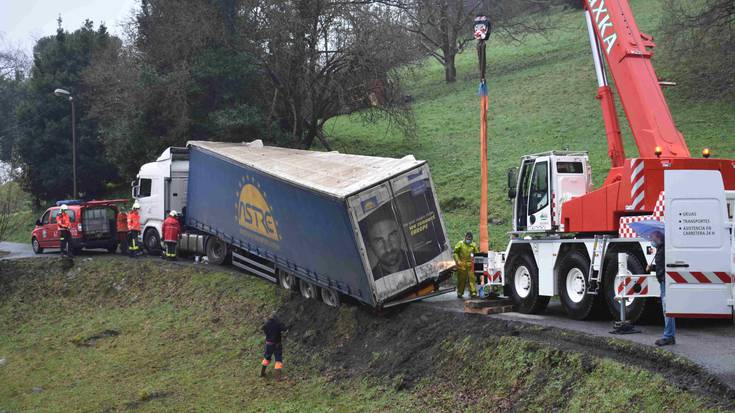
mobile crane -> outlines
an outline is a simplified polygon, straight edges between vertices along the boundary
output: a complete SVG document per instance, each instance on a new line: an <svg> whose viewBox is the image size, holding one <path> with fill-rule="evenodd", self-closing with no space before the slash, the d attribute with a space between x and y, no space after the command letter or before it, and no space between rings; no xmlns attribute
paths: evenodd
<svg viewBox="0 0 735 413"><path fill-rule="evenodd" d="M710 158L708 149L703 150L703 158L693 158L682 134L676 127L651 62L655 45L652 37L640 32L627 0L584 0L584 12L598 86L597 98L600 102L606 133L611 168L601 188L593 189L587 152L556 151L523 156L519 167L508 172L508 195L513 205L513 223L507 248L502 252L488 251L487 257L475 257L492 285L502 285L521 313L538 313L544 310L552 296L558 295L565 312L574 319L585 319L597 308L619 318L622 290L626 319L634 321L642 314L648 298L658 296L659 285L644 274L646 266L653 258L654 249L628 226L631 222L650 219L663 221L666 229L667 297L667 315L678 317L732 318L735 293L732 216L735 205L735 160ZM604 61L611 74L638 150L638 157L626 157L613 96ZM640 277L619 278L618 257L621 253L628 254L620 269Z"/></svg>

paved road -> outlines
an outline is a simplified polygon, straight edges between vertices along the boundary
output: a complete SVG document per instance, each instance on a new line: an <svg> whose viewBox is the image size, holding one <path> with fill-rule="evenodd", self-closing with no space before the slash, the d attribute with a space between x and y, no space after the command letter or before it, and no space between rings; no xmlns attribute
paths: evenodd
<svg viewBox="0 0 735 413"><path fill-rule="evenodd" d="M0 257L0 259L14 259L32 257L36 255L33 252L31 244L20 243L6 242L0 242L0 251L10 252L5 256Z"/></svg>
<svg viewBox="0 0 735 413"><path fill-rule="evenodd" d="M735 324L729 320L678 320L677 325L677 344L665 348L698 364L718 377L735 390ZM660 337L663 330L662 323L635 326L642 333L626 335L611 335L612 321L576 321L566 317L558 300L552 300L543 315L531 315L516 313L507 313L488 316L507 320L520 321L528 323L570 330L602 337L614 337L645 345L653 346L656 339ZM463 312L463 302L453 294L445 294L422 301L419 305L429 305L450 311Z"/></svg>

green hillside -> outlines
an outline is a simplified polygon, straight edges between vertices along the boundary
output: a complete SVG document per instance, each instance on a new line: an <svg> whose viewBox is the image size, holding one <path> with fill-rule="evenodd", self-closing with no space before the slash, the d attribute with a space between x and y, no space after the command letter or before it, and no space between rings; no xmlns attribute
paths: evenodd
<svg viewBox="0 0 735 413"><path fill-rule="evenodd" d="M507 240L505 233L510 229L511 208L505 195L507 168L516 166L521 155L556 149L589 150L593 169L593 180L597 186L604 180L609 167L604 129L598 101L594 98L597 88L584 19L580 11L562 11L554 21L557 28L542 36L530 36L522 45L494 36L488 44L488 81L490 94L489 135L490 190L490 217L500 219L502 224L490 226L491 248L503 248ZM479 204L479 99L476 95L478 76L476 56L472 47L457 59L458 81L454 84L444 84L442 67L431 58L423 62L408 85L419 129L417 141L405 140L398 131L389 129L387 123L364 124L358 115L337 118L327 124L326 132L331 137L334 149L349 153L390 156L414 155L429 162L451 238L456 241L467 229L477 231ZM718 157L735 157L735 103L717 100L693 101L671 87L665 93L677 125L685 136L693 154L698 154L703 147L710 147ZM640 30L656 37L659 32L662 2L658 0L632 0L631 4ZM628 157L637 154L621 109L619 104ZM654 57L654 65L660 77L675 80L670 69ZM658 52L667 45L658 43Z"/></svg>

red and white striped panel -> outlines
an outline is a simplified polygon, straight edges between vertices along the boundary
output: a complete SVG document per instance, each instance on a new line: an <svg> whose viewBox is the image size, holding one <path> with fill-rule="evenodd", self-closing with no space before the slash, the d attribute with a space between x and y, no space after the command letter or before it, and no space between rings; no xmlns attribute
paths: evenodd
<svg viewBox="0 0 735 413"><path fill-rule="evenodd" d="M725 272L688 272L676 271L678 272L669 271L667 274L667 278L678 284L726 284L735 282L733 274Z"/></svg>
<svg viewBox="0 0 735 413"><path fill-rule="evenodd" d="M640 210L644 208L645 190L645 177L643 173L644 169L644 163L641 159L635 158L631 160L631 167L632 171L630 179L631 187L630 197L631 201L630 206L632 210Z"/></svg>
<svg viewBox="0 0 735 413"><path fill-rule="evenodd" d="M619 223L619 236L622 238L637 238L638 236L632 228L630 228L629 224L635 222L639 222L647 220L656 220L663 221L665 207L664 198L664 192L661 191L654 207L653 215L627 216L621 217Z"/></svg>
<svg viewBox="0 0 735 413"><path fill-rule="evenodd" d="M617 295L621 295L625 289L625 296L634 296L639 295L644 296L649 293L648 282L648 277L627 277L624 279L618 278L618 283L616 289Z"/></svg>
<svg viewBox="0 0 735 413"><path fill-rule="evenodd" d="M502 279L500 271L496 271L492 273L491 273L487 271L486 270L484 274L487 279L489 283L496 284L501 283Z"/></svg>

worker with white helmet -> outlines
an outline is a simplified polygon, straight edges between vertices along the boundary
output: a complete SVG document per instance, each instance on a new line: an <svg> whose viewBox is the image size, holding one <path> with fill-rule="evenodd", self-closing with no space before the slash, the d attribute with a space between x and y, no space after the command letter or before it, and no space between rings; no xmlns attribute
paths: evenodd
<svg viewBox="0 0 735 413"><path fill-rule="evenodd" d="M162 229L165 247L165 250L163 254L163 259L176 260L176 249L180 231L180 224L177 218L178 213L174 210L170 210L168 217L164 221Z"/></svg>
<svg viewBox="0 0 735 413"><path fill-rule="evenodd" d="M128 250L130 257L135 257L140 254L140 247L138 241L138 237L140 234L140 218L139 214L140 204L136 200L132 206L131 210L127 216L128 238Z"/></svg>
<svg viewBox="0 0 735 413"><path fill-rule="evenodd" d="M71 220L67 212L68 208L67 204L61 204L59 213L56 217L56 222L59 230L61 254L66 257L73 258L73 248L71 244Z"/></svg>

